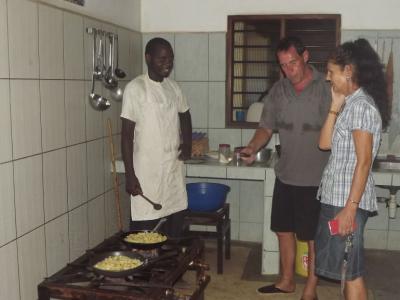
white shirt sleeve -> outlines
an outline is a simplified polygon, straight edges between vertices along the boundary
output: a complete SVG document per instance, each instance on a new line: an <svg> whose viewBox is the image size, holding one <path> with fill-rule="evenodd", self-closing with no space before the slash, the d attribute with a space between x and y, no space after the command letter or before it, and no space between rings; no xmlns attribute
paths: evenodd
<svg viewBox="0 0 400 300"><path fill-rule="evenodd" d="M144 94L143 88L135 81L129 83L126 87L124 91L123 98L121 113L121 117L132 121L136 123L140 114L140 101Z"/></svg>

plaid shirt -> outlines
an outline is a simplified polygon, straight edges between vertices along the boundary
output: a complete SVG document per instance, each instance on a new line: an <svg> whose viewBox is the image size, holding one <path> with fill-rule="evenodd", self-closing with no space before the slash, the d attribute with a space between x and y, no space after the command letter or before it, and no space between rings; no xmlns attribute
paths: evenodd
<svg viewBox="0 0 400 300"><path fill-rule="evenodd" d="M382 124L380 114L376 107L373 99L360 88L351 95L346 98L344 108L338 117L333 131L331 155L323 173L322 179L318 193L322 203L340 207L344 207L349 195L352 183L353 176L357 160L354 143L352 135L352 130L360 130L370 132L373 136L373 159L376 155L380 144ZM374 181L370 170L359 207L369 211L377 211L377 205Z"/></svg>

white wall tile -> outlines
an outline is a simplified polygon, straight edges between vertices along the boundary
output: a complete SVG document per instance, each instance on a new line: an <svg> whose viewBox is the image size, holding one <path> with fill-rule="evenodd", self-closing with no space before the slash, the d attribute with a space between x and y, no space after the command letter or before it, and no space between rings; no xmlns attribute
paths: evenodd
<svg viewBox="0 0 400 300"><path fill-rule="evenodd" d="M48 152L43 154L43 174L44 196L45 221L48 221L66 212L68 208L67 201L67 164L66 149L64 148L59 150Z"/></svg>
<svg viewBox="0 0 400 300"><path fill-rule="evenodd" d="M69 212L69 237L70 261L74 260L83 254L85 250L87 250L89 245L88 242L88 208L86 204L85 204Z"/></svg>
<svg viewBox="0 0 400 300"><path fill-rule="evenodd" d="M45 225L46 249L47 272L47 276L50 276L65 266L69 261L69 249L68 226L68 216L69 215L65 214L53 220Z"/></svg>
<svg viewBox="0 0 400 300"><path fill-rule="evenodd" d="M104 193L104 160L103 156L104 150L104 144L102 139L93 141L87 143L87 155L88 177L88 200L92 199L103 193Z"/></svg>
<svg viewBox="0 0 400 300"><path fill-rule="evenodd" d="M231 223L231 239L234 240L239 240L239 222L233 221Z"/></svg>
<svg viewBox="0 0 400 300"><path fill-rule="evenodd" d="M272 196L273 194L274 187L275 181L276 176L273 168L267 168L266 171L266 175L264 183L265 184L264 189L264 196Z"/></svg>
<svg viewBox="0 0 400 300"><path fill-rule="evenodd" d="M187 100L190 110L192 121L192 126L195 128L208 128L208 82L180 82L178 83L182 90Z"/></svg>
<svg viewBox="0 0 400 300"><path fill-rule="evenodd" d="M2 266L0 269L0 299L9 300L20 300L19 289L18 267L17 256L17 249L16 242L13 242L3 247L0 247L0 265Z"/></svg>
<svg viewBox="0 0 400 300"><path fill-rule="evenodd" d="M89 243L89 247L91 248L95 246L104 240L105 236L105 208L104 195L102 195L88 202L88 221Z"/></svg>
<svg viewBox="0 0 400 300"><path fill-rule="evenodd" d="M64 82L60 80L40 80L41 106L41 114L42 136L42 143L43 151L48 151L67 146L66 145L66 136L65 113L64 90Z"/></svg>
<svg viewBox="0 0 400 300"><path fill-rule="evenodd" d="M390 250L396 250L396 251L400 250L400 231L389 231L388 234L388 245L387 249Z"/></svg>
<svg viewBox="0 0 400 300"><path fill-rule="evenodd" d="M209 81L226 81L226 33L209 33Z"/></svg>
<svg viewBox="0 0 400 300"><path fill-rule="evenodd" d="M12 163L6 163L4 164L0 164L0 193L1 197L0 206L0 246L5 244L16 238L15 213L14 199L13 172L13 168Z"/></svg>
<svg viewBox="0 0 400 300"><path fill-rule="evenodd" d="M177 33L175 36L175 79L178 81L207 81L209 77L208 70L208 33Z"/></svg>
<svg viewBox="0 0 400 300"><path fill-rule="evenodd" d="M64 35L64 77L67 79L84 79L84 32L83 17L75 14L64 11L64 26L63 31Z"/></svg>
<svg viewBox="0 0 400 300"><path fill-rule="evenodd" d="M268 252L264 251L263 253L262 260L262 274L279 274L279 252Z"/></svg>
<svg viewBox="0 0 400 300"><path fill-rule="evenodd" d="M103 136L108 136L108 125L107 120L110 119L113 134L120 132L120 127L119 125L120 121L120 117L122 106L122 101L117 101L112 97L111 93L112 92L103 86L103 90L102 95L111 101L111 105L107 110L103 111L103 130L104 128ZM124 89L125 83L120 81L119 80L118 87L122 90Z"/></svg>
<svg viewBox="0 0 400 300"><path fill-rule="evenodd" d="M1 135L0 144L0 162L10 161L12 158L12 151L11 128L11 116L10 95L9 80L0 80L0 104L2 108L0 111L0 137Z"/></svg>
<svg viewBox="0 0 400 300"><path fill-rule="evenodd" d="M85 121L86 111L86 104L84 103L88 101L88 94L85 93L85 81L70 81L66 80L65 83L65 92L66 130L66 139L67 145L71 145L79 143L84 142L86 138L86 126Z"/></svg>
<svg viewBox="0 0 400 300"><path fill-rule="evenodd" d="M61 10L45 5L39 4L39 62L40 78L50 79L59 79L64 78L63 43L63 13Z"/></svg>
<svg viewBox="0 0 400 300"><path fill-rule="evenodd" d="M7 1L5 0L0 0L0 39L3 43L0 43L0 78L9 78L9 62L8 57L9 59L8 50L8 39L7 16Z"/></svg>
<svg viewBox="0 0 400 300"><path fill-rule="evenodd" d="M68 206L69 210L73 209L87 201L87 159L86 144L79 144L67 148L67 171L68 193Z"/></svg>
<svg viewBox="0 0 400 300"><path fill-rule="evenodd" d="M209 91L208 114L208 128L225 128L225 82L209 82Z"/></svg>
<svg viewBox="0 0 400 300"><path fill-rule="evenodd" d="M102 117L103 112L95 110L90 104L88 98L86 98L85 101L86 125L86 136L87 140L91 140L102 137L104 133L103 115ZM101 81L96 81L95 86L95 93L101 95L102 93ZM91 88L91 82L86 82L85 87L85 91L86 89L85 95L89 95Z"/></svg>
<svg viewBox="0 0 400 300"><path fill-rule="evenodd" d="M263 225L258 223L251 223L241 222L239 226L239 240L241 241L258 242L262 242L263 234Z"/></svg>
<svg viewBox="0 0 400 300"><path fill-rule="evenodd" d="M126 79L132 79L137 76L143 73L143 67L144 55L142 54L141 56L142 50L142 33L136 32L130 32L130 37L129 41L130 47L129 57L128 74ZM174 72L173 70L172 73Z"/></svg>
<svg viewBox="0 0 400 300"><path fill-rule="evenodd" d="M118 60L119 68L123 70L127 76L121 80L128 80L128 78L131 78L131 74L132 65L135 61L130 60L130 44L131 32L125 29L120 28L119 27L117 31L118 37L118 56L119 54ZM141 52L137 53L136 54L136 59L140 58L142 56Z"/></svg>
<svg viewBox="0 0 400 300"><path fill-rule="evenodd" d="M386 203L378 203L378 215L368 218L368 220L366 224L366 229L384 230L388 230L388 210L386 207Z"/></svg>
<svg viewBox="0 0 400 300"><path fill-rule="evenodd" d="M119 229L117 210L116 203L115 195L113 191L109 191L105 193L105 225L106 237L110 236L116 233ZM126 193L122 191L120 199L121 209L121 221L124 222L129 221L130 217L130 202L129 198ZM123 207L124 202L128 203L128 207Z"/></svg>
<svg viewBox="0 0 400 300"><path fill-rule="evenodd" d="M187 176L192 177L203 177L210 178L211 173L213 178L227 178L226 172L226 168L223 166L217 168L212 166L202 165L187 165Z"/></svg>
<svg viewBox="0 0 400 300"><path fill-rule="evenodd" d="M44 227L42 226L17 240L18 254L19 280L20 284L21 300L29 300L36 299L37 291L37 285L42 282L46 274L45 242Z"/></svg>
<svg viewBox="0 0 400 300"><path fill-rule="evenodd" d="M30 157L23 159L14 162L14 176L15 198L17 236L20 236L44 223L43 201L42 158L41 154L36 156Z"/></svg>
<svg viewBox="0 0 400 300"><path fill-rule="evenodd" d="M38 78L39 74L38 33L38 10L37 3L35 2L23 0L15 0L11 1L8 1L8 26L9 48L10 70L10 78Z"/></svg>
<svg viewBox="0 0 400 300"><path fill-rule="evenodd" d="M223 143L230 144L230 147L232 151L234 148L242 145L241 140L241 130L235 129L210 129L208 130L209 134L209 142L210 150L218 150L219 144Z"/></svg>
<svg viewBox="0 0 400 300"><path fill-rule="evenodd" d="M10 87L11 113L12 129L13 151L13 158L15 159L35 154L42 152L41 139L40 108L39 81L35 80L10 80Z"/></svg>
<svg viewBox="0 0 400 300"><path fill-rule="evenodd" d="M364 245L366 249L387 249L388 241L388 232L383 230L378 230L366 229L364 232Z"/></svg>
<svg viewBox="0 0 400 300"><path fill-rule="evenodd" d="M255 181L240 181L240 218L241 222L252 222L259 223L263 224L264 220L264 196L263 198L264 191L264 185L262 181L259 182Z"/></svg>
<svg viewBox="0 0 400 300"><path fill-rule="evenodd" d="M227 178L234 179L241 179L245 178L249 180L255 180L264 181L265 175L265 168L261 167L255 167L257 166L250 167L246 166L240 167L232 166L234 167L228 166L227 169Z"/></svg>
<svg viewBox="0 0 400 300"><path fill-rule="evenodd" d="M264 213L263 220L264 218L263 225L263 249L269 251L279 251L278 239L277 238L276 234L270 230L271 218L272 197L268 196L269 197L264 197Z"/></svg>

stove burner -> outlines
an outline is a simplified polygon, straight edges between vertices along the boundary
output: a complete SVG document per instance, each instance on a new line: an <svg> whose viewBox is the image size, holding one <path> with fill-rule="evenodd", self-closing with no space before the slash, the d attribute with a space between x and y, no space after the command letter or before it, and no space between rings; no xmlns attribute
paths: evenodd
<svg viewBox="0 0 400 300"><path fill-rule="evenodd" d="M185 240L182 244L178 241L168 242L156 250L140 251L140 255L145 256L148 262L147 266L128 276L117 278L96 274L89 266L90 259L97 253L109 251L130 251L120 240L122 234L118 233L83 255L50 277L45 279L38 287L39 300L62 299L90 299L94 297L99 300L119 299L124 300L164 299L179 300L202 299L204 290L209 282L209 276L205 275L206 265L202 264L201 259L204 246L203 242L197 239ZM194 271L193 285L190 290L180 288L176 283L181 277Z"/></svg>

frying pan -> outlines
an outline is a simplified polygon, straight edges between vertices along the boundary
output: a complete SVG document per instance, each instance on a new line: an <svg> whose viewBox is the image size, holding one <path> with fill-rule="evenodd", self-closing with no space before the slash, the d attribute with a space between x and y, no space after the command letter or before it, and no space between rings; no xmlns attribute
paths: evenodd
<svg viewBox="0 0 400 300"><path fill-rule="evenodd" d="M147 260L140 254L135 252L127 251L111 251L109 252L105 252L93 254L89 261L88 269L94 272L99 275L110 277L126 277L143 268L147 265ZM135 268L120 271L116 271L102 270L94 267L97 263L105 259L105 258L117 256L122 256L120 255L126 256L130 258L139 260L143 263Z"/></svg>
<svg viewBox="0 0 400 300"><path fill-rule="evenodd" d="M168 236L167 236L163 233L157 231L149 230L135 230L123 234L122 236L122 240L125 244L131 248L146 250L159 248L160 247L168 240ZM167 238L163 241L154 243L141 243L129 242L124 239L130 234L143 233L151 233L149 232L154 232L164 236Z"/></svg>
<svg viewBox="0 0 400 300"><path fill-rule="evenodd" d="M112 251L108 252L95 253L89 260L89 264L87 268L92 271L99 275L107 276L108 277L119 278L129 276L143 269L148 267L154 263L160 260L175 256L177 255L177 252L171 252L157 257L146 259L140 254L136 252L126 251ZM143 263L135 268L119 271L111 271L103 270L93 267L99 262L110 256L118 256L123 255L133 259L138 259Z"/></svg>

